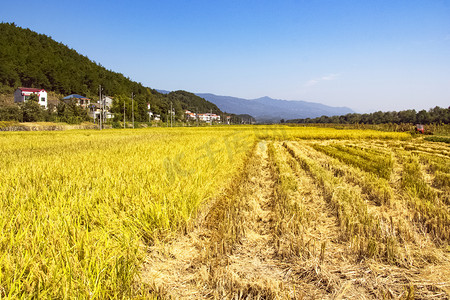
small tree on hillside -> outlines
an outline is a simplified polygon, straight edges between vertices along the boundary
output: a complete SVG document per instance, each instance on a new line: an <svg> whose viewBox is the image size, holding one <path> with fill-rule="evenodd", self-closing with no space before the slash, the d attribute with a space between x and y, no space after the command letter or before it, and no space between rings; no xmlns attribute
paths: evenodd
<svg viewBox="0 0 450 300"><path fill-rule="evenodd" d="M22 113L24 122L32 122L43 121L43 116L44 110L38 102L39 100L37 95L36 94L32 94L28 100L24 103L21 106Z"/></svg>
<svg viewBox="0 0 450 300"><path fill-rule="evenodd" d="M69 124L79 124L84 121L88 121L91 119L88 115L88 110L81 107L77 105L74 101L70 101L66 102L60 101L56 108L57 114L59 121L68 123Z"/></svg>
<svg viewBox="0 0 450 300"><path fill-rule="evenodd" d="M15 105L12 106L0 107L0 121L17 121L21 122L23 118L23 116L19 106Z"/></svg>

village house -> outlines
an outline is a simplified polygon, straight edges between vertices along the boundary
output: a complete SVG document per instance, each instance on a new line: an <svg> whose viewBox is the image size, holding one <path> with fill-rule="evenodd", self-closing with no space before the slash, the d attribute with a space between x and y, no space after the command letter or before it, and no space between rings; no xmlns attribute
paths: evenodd
<svg viewBox="0 0 450 300"><path fill-rule="evenodd" d="M147 103L147 108L149 120L149 123L154 115L152 111L151 112L151 107L150 103Z"/></svg>
<svg viewBox="0 0 450 300"><path fill-rule="evenodd" d="M89 116L94 119L95 124L99 120L103 109L103 116L104 120L113 119L115 115L112 113L110 111L112 107L113 99L112 97L106 96L103 95L102 99L104 101L90 102L89 109Z"/></svg>
<svg viewBox="0 0 450 300"><path fill-rule="evenodd" d="M34 88L19 87L14 93L14 102L17 103L22 103L26 102L30 98L32 94L36 94L38 97L38 103L46 108L48 103L47 93L44 89Z"/></svg>
<svg viewBox="0 0 450 300"><path fill-rule="evenodd" d="M197 119L197 115L194 113L188 110L186 110L185 113L186 119L189 120L195 120Z"/></svg>
<svg viewBox="0 0 450 300"><path fill-rule="evenodd" d="M197 120L206 122L219 121L220 121L220 116L212 113L198 114L192 112L188 110L186 110L185 113L186 119L189 120Z"/></svg>
<svg viewBox="0 0 450 300"><path fill-rule="evenodd" d="M216 121L220 121L220 116L219 116L215 114L210 113L206 113L204 114L198 114L198 118L200 121L209 122Z"/></svg>
<svg viewBox="0 0 450 300"><path fill-rule="evenodd" d="M90 106L90 109L88 115L92 118L94 119L94 123L98 122L99 118L100 120L101 113L101 109L100 109L98 104L94 104ZM103 118L104 120L113 119L115 115L109 111L105 109L103 111Z"/></svg>
<svg viewBox="0 0 450 300"><path fill-rule="evenodd" d="M75 101L76 105L80 106L84 108L88 108L90 104L91 99L85 97L77 94L72 94L63 98L63 101Z"/></svg>
<svg viewBox="0 0 450 300"><path fill-rule="evenodd" d="M109 111L112 107L113 102L113 98L108 96L103 96L103 101L104 109L105 109Z"/></svg>

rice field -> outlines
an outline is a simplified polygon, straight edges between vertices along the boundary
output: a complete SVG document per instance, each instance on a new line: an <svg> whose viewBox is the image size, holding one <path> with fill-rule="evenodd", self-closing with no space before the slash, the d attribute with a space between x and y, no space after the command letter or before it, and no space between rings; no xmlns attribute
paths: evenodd
<svg viewBox="0 0 450 300"><path fill-rule="evenodd" d="M312 298L427 298L446 299L450 297L450 146L443 142L432 142L403 133L344 129L277 126L225 126L206 128L153 128L134 130L78 130L58 132L0 132L0 298L74 298L289 299Z"/></svg>

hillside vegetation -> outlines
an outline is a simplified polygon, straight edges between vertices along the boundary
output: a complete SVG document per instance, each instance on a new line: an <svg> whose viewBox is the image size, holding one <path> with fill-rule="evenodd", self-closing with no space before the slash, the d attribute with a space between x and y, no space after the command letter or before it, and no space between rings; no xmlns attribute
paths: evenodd
<svg viewBox="0 0 450 300"><path fill-rule="evenodd" d="M122 97L127 105L127 118L131 118L131 92L135 95L134 115L136 121L144 122L148 119L147 108L147 103L151 103L151 110L156 114L160 114L163 121L166 120L171 102L175 109L176 117L181 119L186 109L201 113L212 112L218 114L222 113L216 105L191 93L183 91L177 91L166 94L162 94L128 78L121 74L107 69L100 64L92 61L87 57L78 53L74 50L44 34L39 34L29 29L25 29L9 23L0 23L0 94L3 94L1 105L12 105L12 97L4 95L11 95L18 86L42 88L60 95L81 94L97 101L99 84L102 86L105 95ZM123 119L123 101L121 105L112 108L118 119Z"/></svg>

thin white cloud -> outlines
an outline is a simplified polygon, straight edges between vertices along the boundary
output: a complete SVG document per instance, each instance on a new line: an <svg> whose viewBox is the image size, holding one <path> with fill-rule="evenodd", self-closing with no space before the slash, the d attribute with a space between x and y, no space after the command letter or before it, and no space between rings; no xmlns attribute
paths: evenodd
<svg viewBox="0 0 450 300"><path fill-rule="evenodd" d="M322 81L326 81L333 80L339 76L341 74L330 74L323 76L319 78L313 79L306 82L305 85L307 87L313 86L321 82Z"/></svg>
<svg viewBox="0 0 450 300"><path fill-rule="evenodd" d="M308 80L310 81L306 82L305 86L307 87L315 85L320 81L316 80L312 79L314 80Z"/></svg>

